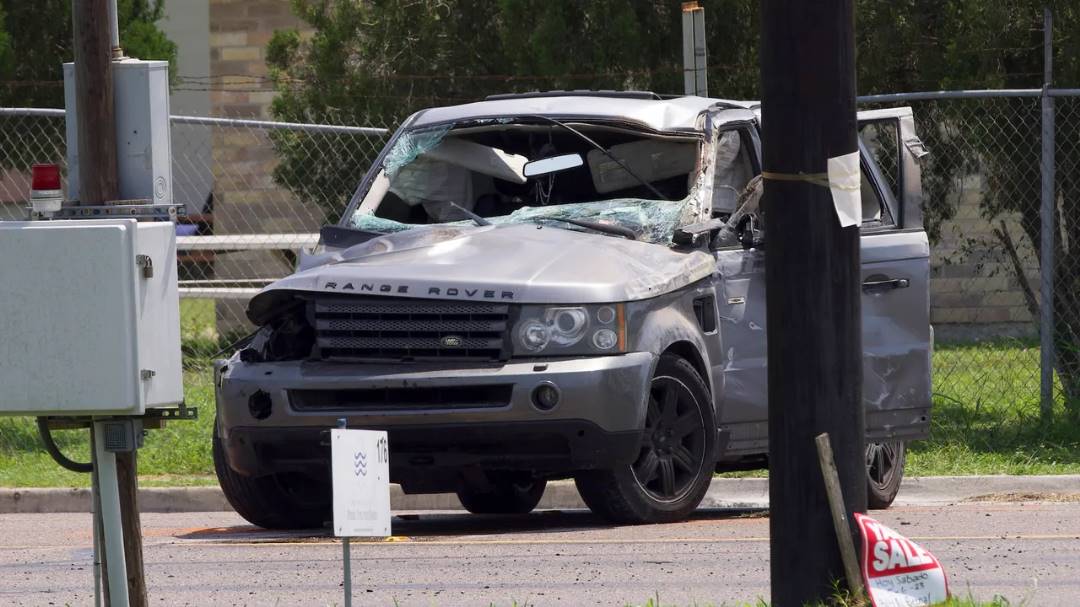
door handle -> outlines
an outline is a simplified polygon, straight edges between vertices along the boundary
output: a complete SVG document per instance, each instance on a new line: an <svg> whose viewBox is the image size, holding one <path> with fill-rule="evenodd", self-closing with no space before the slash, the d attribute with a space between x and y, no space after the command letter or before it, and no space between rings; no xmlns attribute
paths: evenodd
<svg viewBox="0 0 1080 607"><path fill-rule="evenodd" d="M900 279L890 279L866 281L862 283L862 288L865 293L881 292L896 289L906 288L911 285L908 279L898 278Z"/></svg>

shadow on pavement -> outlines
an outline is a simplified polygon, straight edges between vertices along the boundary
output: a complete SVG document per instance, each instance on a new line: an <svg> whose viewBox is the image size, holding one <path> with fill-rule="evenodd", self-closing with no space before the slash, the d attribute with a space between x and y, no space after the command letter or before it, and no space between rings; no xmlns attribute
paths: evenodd
<svg viewBox="0 0 1080 607"><path fill-rule="evenodd" d="M543 510L524 515L476 515L459 512L397 513L392 520L392 531L395 537L406 536L415 540L452 536L478 536L549 533L564 533L568 531L592 531L618 527L585 510ZM245 543L270 542L302 543L307 542L323 542L333 537L329 525L321 529L293 530L268 530L248 525L228 527L199 529L176 535L178 539ZM715 521L767 517L767 509L745 508L709 508L697 510L689 521Z"/></svg>

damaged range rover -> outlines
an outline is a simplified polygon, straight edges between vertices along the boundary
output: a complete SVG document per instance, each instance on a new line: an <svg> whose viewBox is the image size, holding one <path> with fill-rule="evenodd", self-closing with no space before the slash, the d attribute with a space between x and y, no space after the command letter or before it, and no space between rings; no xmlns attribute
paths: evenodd
<svg viewBox="0 0 1080 607"><path fill-rule="evenodd" d="M687 517L701 502L714 472L768 467L764 260L768 245L757 204L761 194L759 104L692 97L662 99L652 94L580 92L503 96L465 105L424 110L407 119L360 183L338 226L325 227L317 250L302 256L295 274L270 285L252 299L246 312L259 329L239 351L216 366L217 417L213 440L216 469L226 496L243 518L270 529L318 526L330 517L331 489L325 430L346 417L349 427L389 431L391 479L407 493L456 492L465 508L474 513L526 513L537 505L549 480L573 478L588 508L612 521L635 523L675 521ZM866 471L871 507L888 507L903 475L905 441L925 437L929 428L931 335L928 301L928 241L922 226L919 157L925 153L914 132L910 108L860 113L864 378L867 433Z"/></svg>

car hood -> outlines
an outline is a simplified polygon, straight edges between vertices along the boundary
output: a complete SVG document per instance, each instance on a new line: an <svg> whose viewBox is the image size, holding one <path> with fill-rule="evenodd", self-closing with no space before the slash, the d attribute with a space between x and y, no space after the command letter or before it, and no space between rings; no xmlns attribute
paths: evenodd
<svg viewBox="0 0 1080 607"><path fill-rule="evenodd" d="M417 298L549 304L605 303L646 299L671 291L711 275L715 265L712 257L701 251L680 252L663 245L534 224L478 226L443 226L420 228L381 236L350 248L310 258L302 262L304 269L265 288L251 300L247 315L258 325L269 319L280 303L296 292L374 295Z"/></svg>

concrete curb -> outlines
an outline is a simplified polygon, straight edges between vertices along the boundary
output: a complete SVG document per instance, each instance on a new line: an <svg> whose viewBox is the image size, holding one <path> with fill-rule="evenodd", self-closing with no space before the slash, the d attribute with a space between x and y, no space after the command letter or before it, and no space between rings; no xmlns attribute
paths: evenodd
<svg viewBox="0 0 1080 607"><path fill-rule="evenodd" d="M896 505L921 505L953 503L987 495L1009 493L1030 494L1053 493L1080 493L1080 475L1040 476L995 476L938 477L905 478ZM0 514L90 512L90 489L35 488L17 489L0 488ZM179 487L175 488L140 488L140 511L156 513L229 511L231 508L218 487ZM702 503L702 507L738 507L761 508L768 506L768 480L763 478L715 478ZM396 511L461 510L460 504L454 494L404 495L396 484L391 489L391 507ZM550 482L538 508L547 509L579 509L585 507L572 481Z"/></svg>

